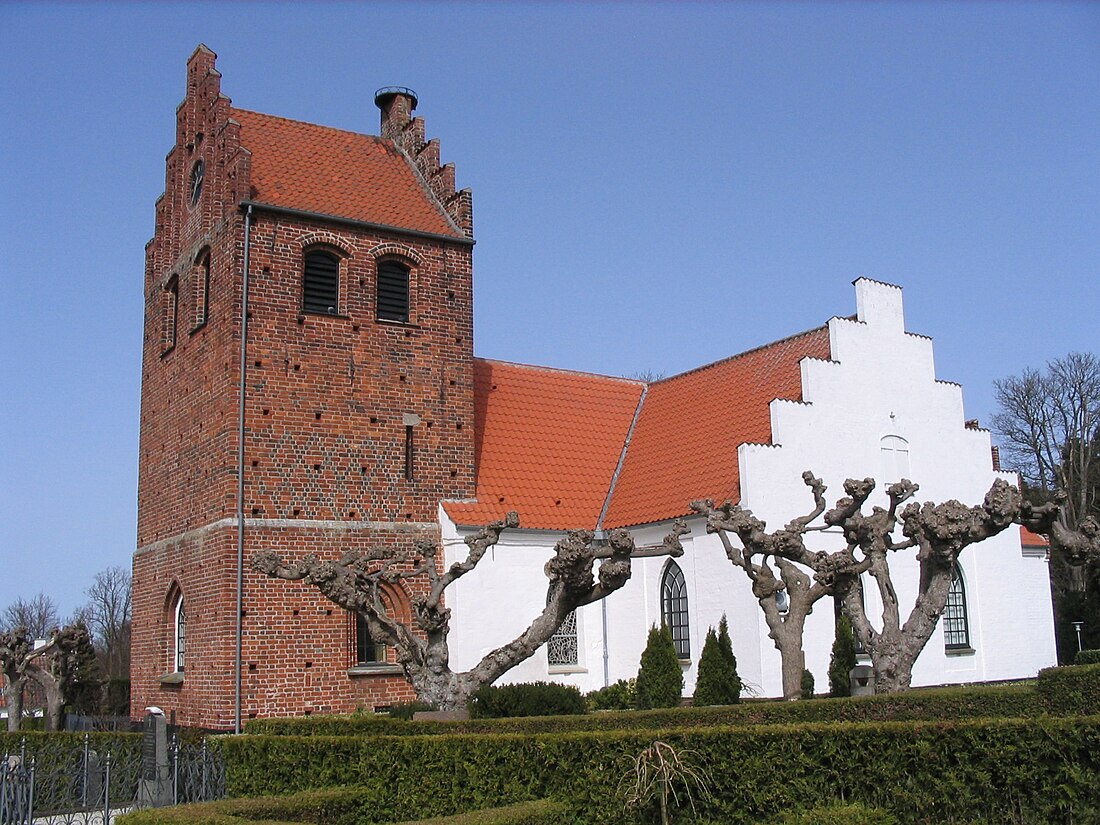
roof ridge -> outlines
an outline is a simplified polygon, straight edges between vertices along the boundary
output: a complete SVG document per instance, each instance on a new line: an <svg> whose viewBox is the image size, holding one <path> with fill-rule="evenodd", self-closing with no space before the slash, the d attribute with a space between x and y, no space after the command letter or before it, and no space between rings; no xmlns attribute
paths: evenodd
<svg viewBox="0 0 1100 825"><path fill-rule="evenodd" d="M294 124L304 125L331 132L337 132L367 138L379 143L387 142L394 143L377 135L336 127L328 126L298 119L266 113L234 106L230 108L230 116L235 112L242 112L248 115L253 115Z"/></svg>
<svg viewBox="0 0 1100 825"><path fill-rule="evenodd" d="M475 360L484 362L535 370L588 377L607 379L644 387L648 387L650 382L624 377L586 371L539 365L475 356Z"/></svg>
<svg viewBox="0 0 1100 825"><path fill-rule="evenodd" d="M625 463L634 433L642 413L643 407L648 394L648 385L644 385L621 449L619 458L608 487L604 502L594 528L598 531L602 531L607 514L612 503L619 478Z"/></svg>
<svg viewBox="0 0 1100 825"><path fill-rule="evenodd" d="M735 354L684 371L652 382L652 384L663 383L727 363L812 334L828 329L828 324L823 324Z"/></svg>

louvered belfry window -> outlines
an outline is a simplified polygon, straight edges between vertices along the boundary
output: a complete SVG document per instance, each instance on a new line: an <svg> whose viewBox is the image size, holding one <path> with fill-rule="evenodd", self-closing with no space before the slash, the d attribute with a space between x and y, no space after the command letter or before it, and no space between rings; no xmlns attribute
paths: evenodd
<svg viewBox="0 0 1100 825"><path fill-rule="evenodd" d="M381 320L395 321L405 323L409 322L409 269L396 261L383 261L378 264L377 297L377 318Z"/></svg>
<svg viewBox="0 0 1100 825"><path fill-rule="evenodd" d="M303 311L312 313L337 314L339 293L339 260L336 255L323 251L306 252L303 279Z"/></svg>

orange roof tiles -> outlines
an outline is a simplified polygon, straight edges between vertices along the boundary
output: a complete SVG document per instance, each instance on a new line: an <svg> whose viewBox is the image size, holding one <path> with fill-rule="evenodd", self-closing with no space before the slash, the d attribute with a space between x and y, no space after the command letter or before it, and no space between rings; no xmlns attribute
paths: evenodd
<svg viewBox="0 0 1100 825"><path fill-rule="evenodd" d="M550 529L595 528L645 385L638 381L478 359L474 361L475 389L475 453L478 473L475 502L448 502L443 505L452 519L461 524L483 524L503 516L509 509L518 511L523 528Z"/></svg>
<svg viewBox="0 0 1100 825"><path fill-rule="evenodd" d="M1049 546L1049 541L1045 536L1034 533L1025 527L1021 526L1020 531L1021 545L1024 547L1041 547L1045 548Z"/></svg>
<svg viewBox="0 0 1100 825"><path fill-rule="evenodd" d="M390 226L451 236L462 237L424 186L412 165L392 142L381 138L233 108L230 115L241 124L241 145L251 152L251 181L256 202Z"/></svg>
<svg viewBox="0 0 1100 825"><path fill-rule="evenodd" d="M651 384L603 527L614 527L656 522L686 514L691 499L740 500L737 447L743 443L771 443L770 402L775 398L802 400L800 360L805 357L830 359L829 333L826 326Z"/></svg>
<svg viewBox="0 0 1100 825"><path fill-rule="evenodd" d="M516 509L525 528L562 529L626 526L656 522L686 514L692 498L740 499L737 448L742 443L771 443L769 403L776 398L802 400L800 362L803 357L830 358L828 328L822 327L650 385L642 401L644 384L638 381L475 359L476 501L444 503L446 511L458 524L484 524ZM632 436L603 524L598 523L628 436Z"/></svg>

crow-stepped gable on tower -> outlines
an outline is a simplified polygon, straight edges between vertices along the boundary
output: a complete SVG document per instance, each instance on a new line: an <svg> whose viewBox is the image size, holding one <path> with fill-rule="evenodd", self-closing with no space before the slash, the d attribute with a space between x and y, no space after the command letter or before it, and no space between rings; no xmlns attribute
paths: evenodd
<svg viewBox="0 0 1100 825"><path fill-rule="evenodd" d="M440 166L438 142L424 140L424 121L411 116L417 98L406 88L380 91L381 137L348 132L235 108L223 93L214 53L201 45L187 62L187 96L177 109L176 143L167 156L165 193L157 202L155 233L147 248L139 487L139 532L134 564L133 707L155 705L175 710L179 723L224 729L235 725L238 478L243 478L244 546L247 557L267 549L320 555L439 537L438 502L470 497L474 489L471 252L471 193L455 190L453 165ZM355 620L303 587L274 587L245 566L242 585L241 716L298 714L384 704L412 696L391 653L357 646ZM412 592L389 592L392 610L408 612ZM246 264L248 320L242 360L242 314Z"/></svg>

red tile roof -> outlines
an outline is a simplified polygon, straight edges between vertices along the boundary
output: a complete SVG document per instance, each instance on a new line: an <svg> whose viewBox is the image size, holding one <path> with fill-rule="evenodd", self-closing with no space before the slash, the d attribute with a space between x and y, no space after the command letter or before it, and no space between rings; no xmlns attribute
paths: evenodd
<svg viewBox="0 0 1100 825"><path fill-rule="evenodd" d="M446 511L458 524L481 524L499 518L510 509L518 510L523 528L547 529L613 527L656 522L685 514L694 498L739 499L738 444L771 442L769 402L777 397L801 401L800 360L805 357L830 358L828 329L823 327L650 385L642 401L643 383L631 380L483 360L475 360L476 501L444 503ZM606 517L598 523L629 434L631 439Z"/></svg>
<svg viewBox="0 0 1100 825"><path fill-rule="evenodd" d="M1049 540L1044 536L1033 532L1022 526L1021 525L1020 530L1021 545L1024 547L1040 547L1045 548L1049 547Z"/></svg>
<svg viewBox="0 0 1100 825"><path fill-rule="evenodd" d="M639 381L478 359L474 363L475 389L475 455L477 466L476 502L447 502L444 509L459 524L482 524L499 518L512 508L519 513L522 527L546 529L595 528L645 385Z"/></svg>
<svg viewBox="0 0 1100 825"><path fill-rule="evenodd" d="M770 402L775 398L802 400L800 360L806 357L830 359L828 327L821 327L656 383L651 384L603 527L613 527L656 522L686 514L691 499L740 500L737 447L743 443L771 443Z"/></svg>
<svg viewBox="0 0 1100 825"><path fill-rule="evenodd" d="M410 161L389 140L233 108L230 115L241 124L241 145L251 152L251 181L256 202L425 232L462 237L423 184Z"/></svg>

